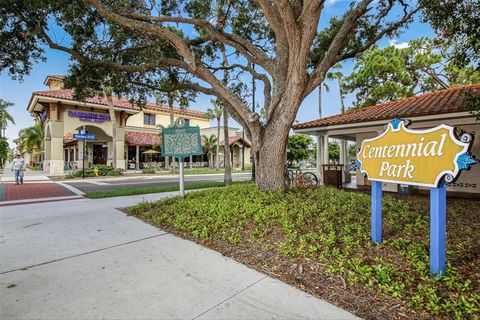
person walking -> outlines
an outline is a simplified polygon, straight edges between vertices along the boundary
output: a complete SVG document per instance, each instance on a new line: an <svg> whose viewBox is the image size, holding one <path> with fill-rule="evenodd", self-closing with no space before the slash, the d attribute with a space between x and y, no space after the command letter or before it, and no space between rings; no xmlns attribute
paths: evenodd
<svg viewBox="0 0 480 320"><path fill-rule="evenodd" d="M13 159L12 164L12 171L14 172L16 185L20 184L19 183L23 184L23 179L25 167L25 162L23 158L22 158L20 154L17 154L15 158Z"/></svg>

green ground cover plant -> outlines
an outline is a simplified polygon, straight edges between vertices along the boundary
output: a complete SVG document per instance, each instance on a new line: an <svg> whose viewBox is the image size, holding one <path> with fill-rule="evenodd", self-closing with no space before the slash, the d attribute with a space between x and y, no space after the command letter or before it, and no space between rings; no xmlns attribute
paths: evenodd
<svg viewBox="0 0 480 320"><path fill-rule="evenodd" d="M370 240L370 195L358 192L350 192L324 187L302 190L291 189L286 191L262 192L252 184L239 184L220 189L202 191L188 194L185 198L170 198L154 202L144 202L129 208L128 212L152 224L213 248L246 264L332 302L362 317L372 319L479 319L480 309L480 228L478 221L480 202L472 200L448 200L447 275L441 279L434 279L429 272L429 214L428 197L412 196L400 198L386 195L383 201L383 245L375 245Z"/></svg>

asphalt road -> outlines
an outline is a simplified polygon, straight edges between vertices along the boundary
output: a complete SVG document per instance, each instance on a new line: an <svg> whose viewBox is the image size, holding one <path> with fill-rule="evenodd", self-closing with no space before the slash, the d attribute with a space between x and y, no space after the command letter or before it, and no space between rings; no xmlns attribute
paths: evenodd
<svg viewBox="0 0 480 320"><path fill-rule="evenodd" d="M66 181L64 183L74 187L85 193L89 192L98 191L114 190L136 188L165 186L178 185L179 183L179 176L143 176L141 177L129 177L103 180L101 179L96 180L86 179L83 181L74 181L70 182ZM185 176L185 185L192 184L215 182L222 182L224 178L222 173L221 175L189 175ZM234 181L243 181L251 179L251 173L240 173L231 175Z"/></svg>

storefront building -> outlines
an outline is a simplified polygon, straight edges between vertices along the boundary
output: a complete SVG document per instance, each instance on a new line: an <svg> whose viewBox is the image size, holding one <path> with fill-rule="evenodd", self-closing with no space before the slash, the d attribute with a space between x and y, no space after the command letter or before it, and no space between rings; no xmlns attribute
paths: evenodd
<svg viewBox="0 0 480 320"><path fill-rule="evenodd" d="M423 129L432 128L442 124L454 126L461 130L472 133L475 137L471 152L478 159L480 155L480 121L470 111L464 102L463 95L466 91L480 93L480 85L477 84L446 89L400 100L376 105L299 124L292 126L295 132L317 136L317 173L322 176L322 165L330 163L328 152L328 143L332 138L340 142L340 164L344 165L342 174L344 183L349 181L350 157L348 153L348 143L355 143L358 148L364 139L375 137L383 132L387 123L395 117L412 120L411 129ZM453 183L447 184L447 191L451 194L458 194L476 197L480 197L480 166L472 166L471 170L463 172L459 179ZM370 181L357 172L354 187L360 188L370 186ZM398 185L391 183L383 183L383 190L397 192ZM422 186L415 189L423 190Z"/></svg>
<svg viewBox="0 0 480 320"><path fill-rule="evenodd" d="M98 97L88 98L82 102L74 100L74 92L70 89L63 89L63 76L48 76L44 83L50 90L33 92L27 109L35 118L44 122L45 126L45 138L43 162L44 171L52 175L61 175L67 170L81 169L83 162L83 140L74 139L73 135L84 129L95 136L95 140L86 142L85 166L106 164L111 166L113 157L112 150L113 144L116 143L116 168L131 169L139 168L140 159L144 157L143 151L155 149L159 151L161 127L166 127L170 124L169 108L152 103L148 103L141 108L127 100L114 97L113 101L116 121L116 138L113 142L112 123L109 113L106 97ZM184 118L188 120L191 126L198 126L202 129L210 127L210 121L204 112L174 107L174 118Z"/></svg>

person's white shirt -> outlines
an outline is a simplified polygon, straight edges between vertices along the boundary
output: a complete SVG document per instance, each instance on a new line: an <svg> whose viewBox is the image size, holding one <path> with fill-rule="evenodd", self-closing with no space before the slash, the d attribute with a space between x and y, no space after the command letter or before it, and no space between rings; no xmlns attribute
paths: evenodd
<svg viewBox="0 0 480 320"><path fill-rule="evenodd" d="M24 170L25 164L25 163L24 159L20 157L21 158L14 158L12 162L12 170Z"/></svg>

